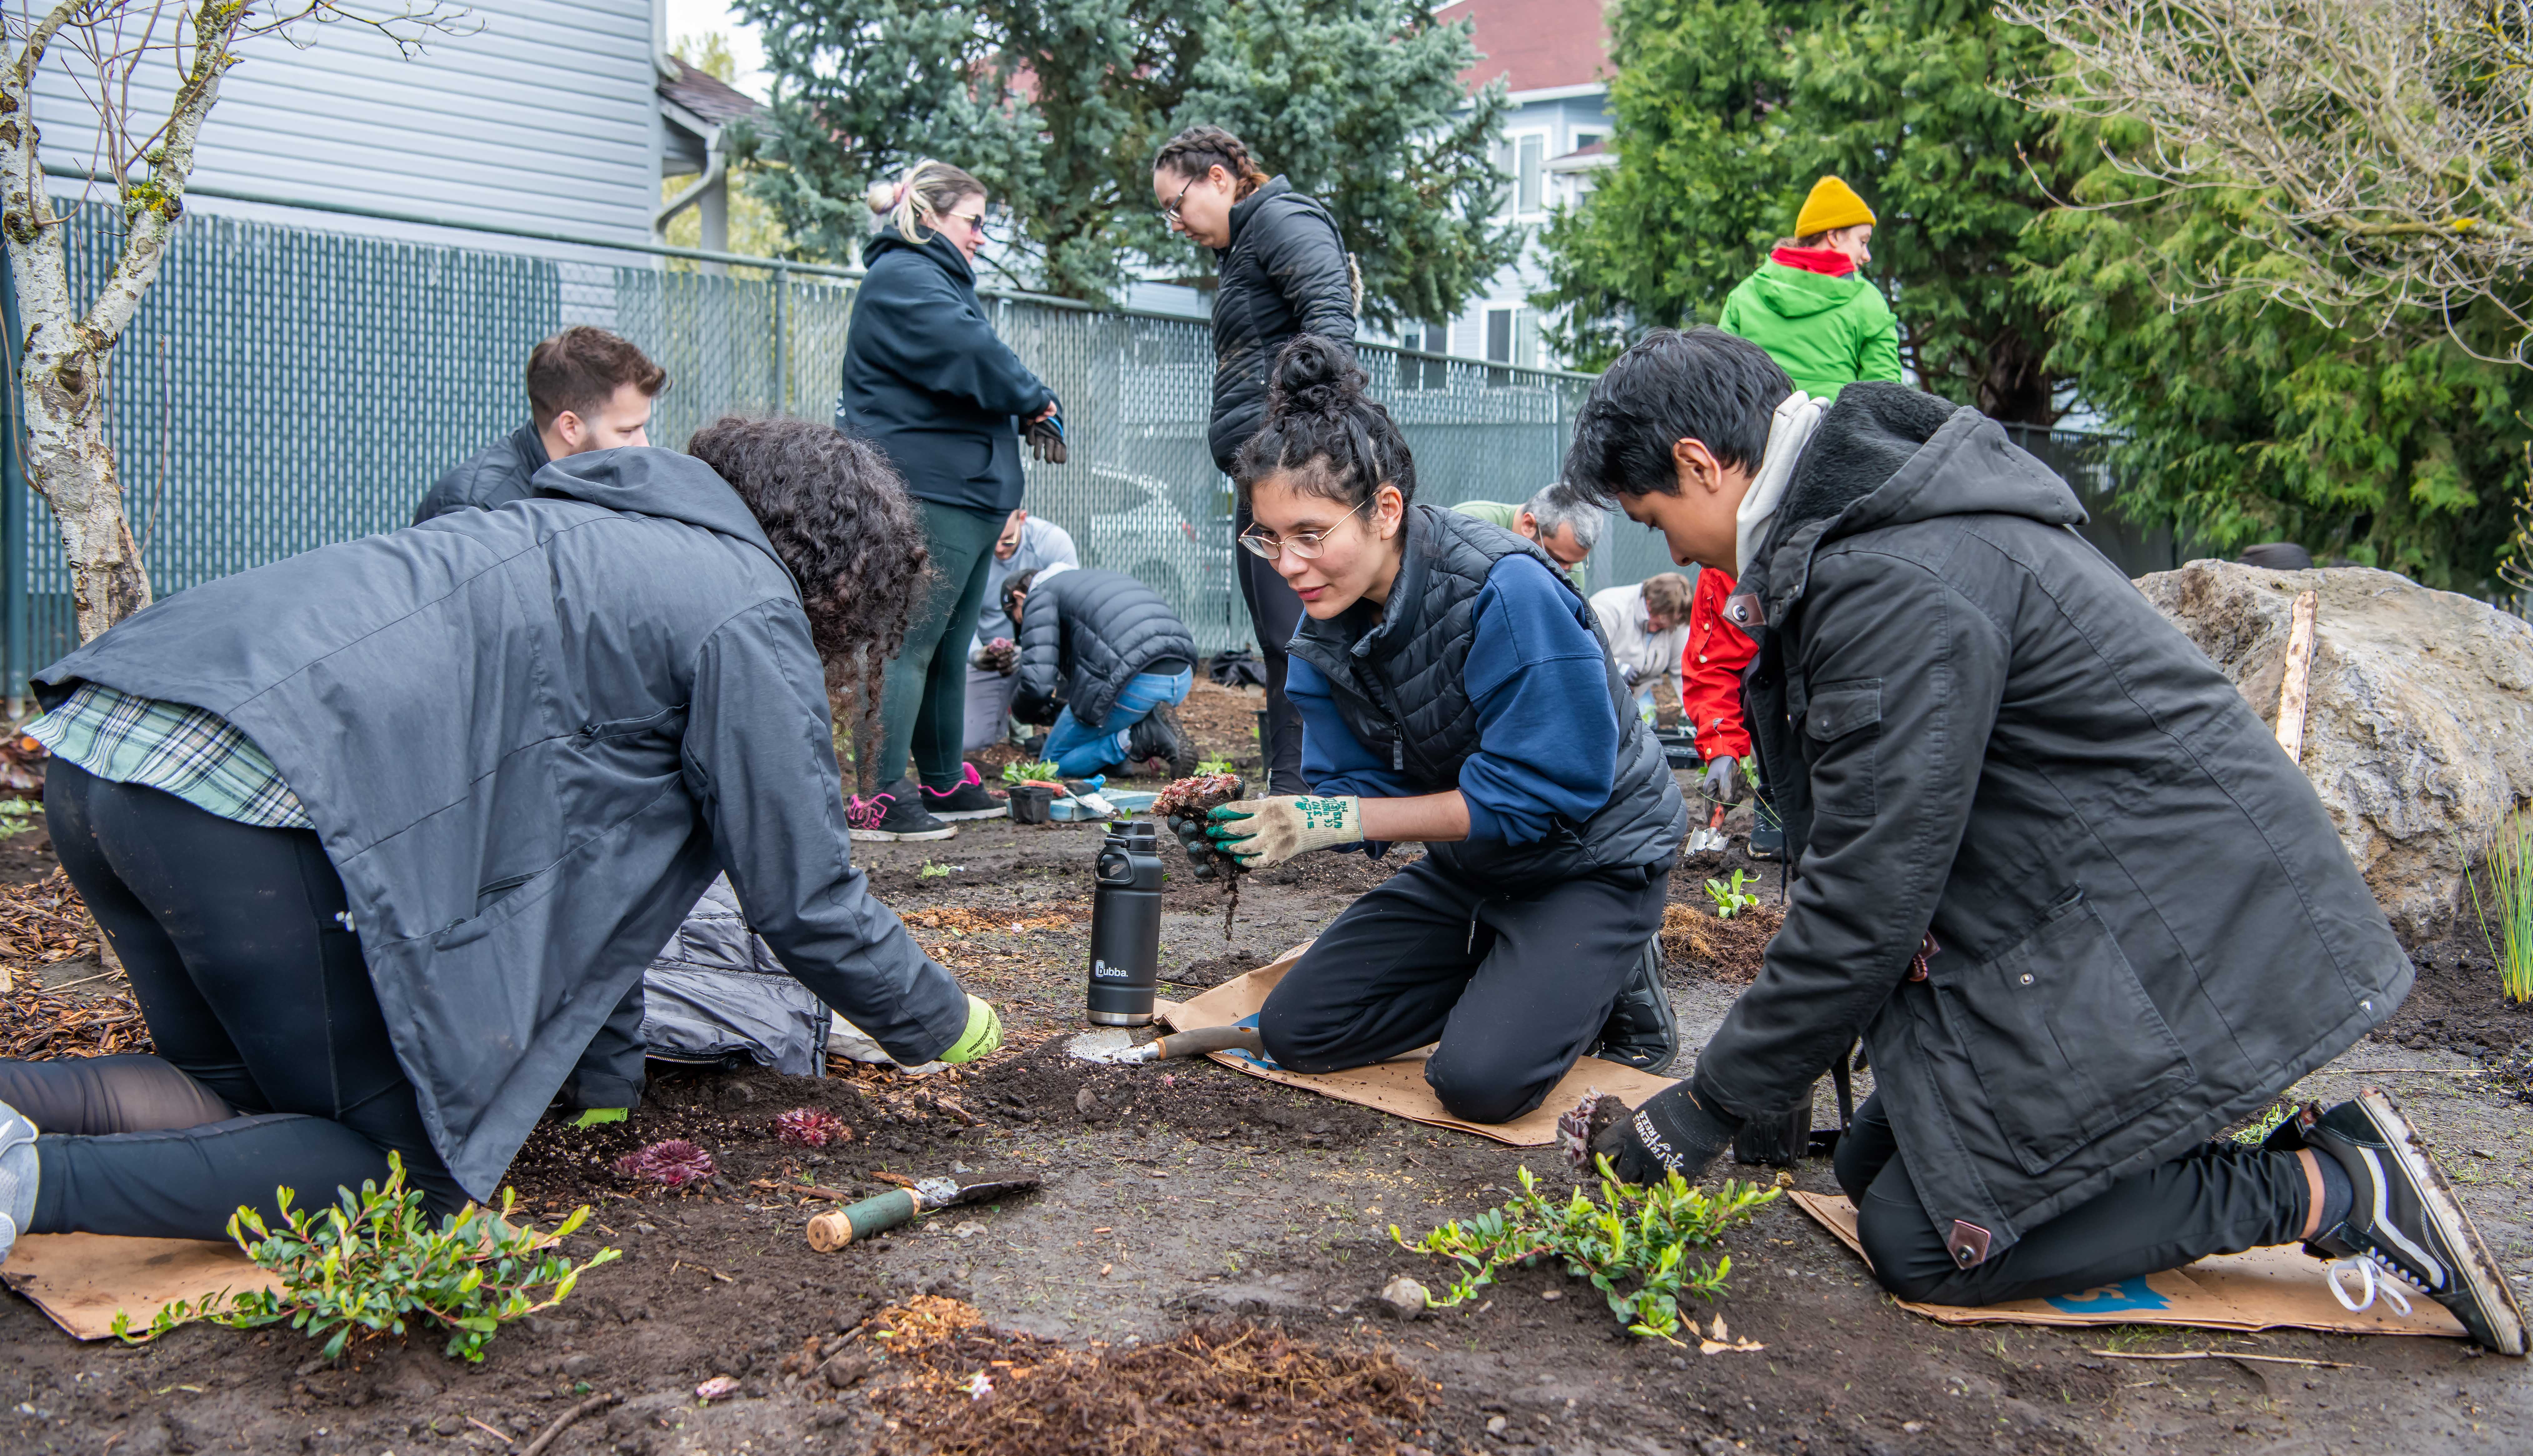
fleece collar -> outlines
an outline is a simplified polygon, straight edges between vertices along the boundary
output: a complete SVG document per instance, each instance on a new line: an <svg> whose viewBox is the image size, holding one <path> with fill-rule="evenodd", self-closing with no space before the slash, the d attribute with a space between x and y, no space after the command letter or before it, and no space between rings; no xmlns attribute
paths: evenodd
<svg viewBox="0 0 2533 1456"><path fill-rule="evenodd" d="M1768 438L1758 469L1737 512L1736 576L1745 575L1767 535L1769 526L1784 496L1797 463L1818 424L1825 402L1797 389L1777 407L1771 422Z"/></svg>

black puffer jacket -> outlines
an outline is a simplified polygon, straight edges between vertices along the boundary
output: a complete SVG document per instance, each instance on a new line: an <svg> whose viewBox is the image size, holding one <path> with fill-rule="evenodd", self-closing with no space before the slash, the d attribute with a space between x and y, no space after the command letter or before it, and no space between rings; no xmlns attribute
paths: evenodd
<svg viewBox="0 0 2533 1456"><path fill-rule="evenodd" d="M2227 678L2072 528L2086 516L2066 485L1981 415L1891 383L1866 382L1844 389L1802 455L1766 546L1742 583L1764 607L1762 649L1745 678L1746 717L1799 860L1792 906L1756 982L1734 1006L1697 1063L1700 1093L1744 1117L1789 1112L1860 1029L1913 1182L1959 1262L1970 1267L2117 1181L2173 1158L2270 1100L2386 1018L2409 989L2411 968L2309 784Z"/></svg>
<svg viewBox="0 0 2533 1456"><path fill-rule="evenodd" d="M1210 317L1217 362L1208 442L1217 467L1228 475L1236 451L1264 423L1269 376L1276 352L1297 333L1308 332L1352 345L1356 312L1347 256L1336 222L1321 203L1293 192L1288 182L1278 176L1232 207L1230 246L1216 250L1219 282Z"/></svg>
<svg viewBox="0 0 2533 1456"><path fill-rule="evenodd" d="M1024 490L1020 425L1054 399L1053 393L995 333L976 295L973 268L955 245L938 233L917 245L892 230L870 238L862 255L869 271L856 291L847 340L835 426L869 439L887 455L913 495L928 501L1000 515L1018 506Z"/></svg>
<svg viewBox="0 0 2533 1456"><path fill-rule="evenodd" d="M1199 657L1188 629L1159 596L1137 578L1113 571L1071 569L1033 582L1023 609L1014 713L1026 722L1051 719L1061 685L1063 703L1086 728L1100 728L1125 686L1135 675L1174 661L1181 668L1191 667Z"/></svg>
<svg viewBox="0 0 2533 1456"><path fill-rule="evenodd" d="M413 518L414 525L458 509L490 509L533 495L528 481L551 460L533 422L524 425L443 475L424 497Z"/></svg>
<svg viewBox="0 0 2533 1456"><path fill-rule="evenodd" d="M1613 710L1620 727L1610 798L1579 826L1560 820L1546 838L1527 844L1476 840L1428 845L1430 854L1459 873L1497 885L1534 884L1608 869L1669 863L1686 834L1686 808L1660 745L1641 720L1593 611L1537 544L1465 515L1420 503L1407 507L1401 567L1376 623L1365 631L1341 618L1305 617L1287 650L1322 672L1354 739L1430 793L1459 787L1461 767L1480 749L1480 718L1466 686L1466 663L1477 632L1477 602L1499 560L1521 553L1537 559L1568 590L1576 617L1603 648Z"/></svg>

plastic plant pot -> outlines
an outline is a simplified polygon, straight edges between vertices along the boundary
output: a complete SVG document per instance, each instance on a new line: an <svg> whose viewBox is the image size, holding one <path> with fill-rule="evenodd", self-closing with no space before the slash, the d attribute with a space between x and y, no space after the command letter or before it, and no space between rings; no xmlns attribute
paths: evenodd
<svg viewBox="0 0 2533 1456"><path fill-rule="evenodd" d="M1025 824L1046 824L1050 822L1053 790L1042 785L1023 784L1010 788L1010 815L1015 822Z"/></svg>

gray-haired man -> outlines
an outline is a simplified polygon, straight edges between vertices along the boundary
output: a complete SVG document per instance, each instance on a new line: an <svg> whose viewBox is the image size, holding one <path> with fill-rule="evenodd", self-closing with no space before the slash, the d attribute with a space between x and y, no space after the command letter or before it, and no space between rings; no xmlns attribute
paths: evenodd
<svg viewBox="0 0 2533 1456"><path fill-rule="evenodd" d="M1597 544L1606 512L1601 506L1586 502L1561 483L1544 487L1519 505L1484 500L1463 501L1451 506L1454 511L1504 528L1534 541L1564 569L1578 591L1584 590L1583 564Z"/></svg>

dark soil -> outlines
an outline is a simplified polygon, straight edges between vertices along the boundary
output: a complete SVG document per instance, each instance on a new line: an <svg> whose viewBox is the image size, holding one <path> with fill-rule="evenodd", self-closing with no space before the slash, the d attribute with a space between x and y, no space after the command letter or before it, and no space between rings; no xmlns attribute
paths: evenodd
<svg viewBox="0 0 2533 1456"><path fill-rule="evenodd" d="M1755 979L1764 963L1766 948L1784 919L1782 911L1770 904L1745 907L1730 919L1714 915L1712 903L1698 906L1675 902L1667 905L1661 941L1669 969L1678 974L1700 974L1730 986L1746 986Z"/></svg>
<svg viewBox="0 0 2533 1456"><path fill-rule="evenodd" d="M1764 1351L1707 1355L1624 1336L1591 1288L1547 1265L1518 1271L1467 1308L1400 1325L1377 1316L1377 1290L1402 1272L1441 1290L1451 1268L1391 1242L1502 1202L1522 1167L1557 1183L1558 1156L1414 1125L1197 1061L1128 1069L1074 1062L1062 1043L1081 1028L1094 830L985 822L945 843L856 845L856 859L926 950L1003 1011L1008 1045L972 1068L923 1077L842 1065L826 1079L661 1069L631 1122L585 1132L540 1127L511 1172L529 1219L593 1206L572 1252L621 1249L558 1310L502 1331L482 1368L447 1361L431 1336L370 1342L329 1368L299 1333L189 1326L143 1350L72 1343L24 1301L0 1296L0 1450L148 1456L192 1452L513 1453L591 1394L625 1397L562 1430L553 1454L921 1450L929 1430L994 1433L999 1451L1286 1451L1352 1434L1355 1451L1611 1456L1950 1456L1954 1453L2511 1452L2533 1449L2533 1369L2445 1341L2130 1329L1950 1328L1897 1310L1847 1252L1782 1200L1724 1240L1735 1265L1721 1314ZM1163 910L1163 972L1211 984L1304 940L1407 857L1319 854L1250 877L1232 944L1210 896ZM2393 1077L2509 1273L2533 1274L2528 1111L2477 1074ZM988 1330L938 1363L945 1379L985 1371L1003 1399L1047 1372L1045 1395L998 1410L930 1393L909 1406L862 1357L874 1315L922 1294L974 1306ZM828 1255L802 1236L822 1191L867 1197L900 1177L1040 1177L1040 1193L941 1214ZM1310 1411L1276 1367L1342 1382L1342 1351L1385 1352L1427 1383L1421 1414L1384 1413L1379 1395ZM607 1166L630 1147L668 1136L694 1139L717 1157L717 1181L682 1192L626 1186ZM2429 1067L2450 1059L2365 1045L2296 1093L2333 1100L2387 1060ZM1701 973L1673 982L1691 1056L1736 991ZM777 1142L773 1119L803 1105L843 1118L854 1137L814 1151ZM2332 1362L2331 1368L2120 1361L2102 1352L2226 1350ZM1208 1404L1294 1421L1251 1441ZM1712 861L1674 876L1673 900L1699 907ZM1270 1356L1234 1343L1255 1326L1295 1342ZM1001 1421L1063 1412L1071 1436ZM1824 1162L1792 1170L1797 1188L1831 1189ZM737 1392L705 1404L695 1387L722 1374Z"/></svg>
<svg viewBox="0 0 2533 1456"><path fill-rule="evenodd" d="M2476 930L2415 947L2411 953L2416 974L2411 992L2393 1016L2372 1033L2374 1038L2412 1050L2446 1050L2487 1063L2522 1051L2533 1041L2533 1005L2505 1000L2498 968L2487 944Z"/></svg>
<svg viewBox="0 0 2533 1456"><path fill-rule="evenodd" d="M38 826L0 840L0 884L18 884L40 880L59 865L46 830Z"/></svg>

